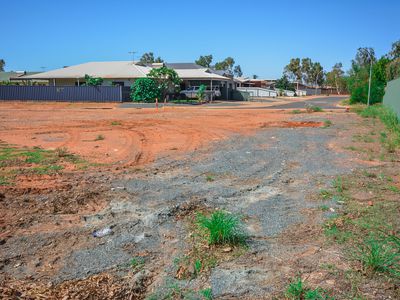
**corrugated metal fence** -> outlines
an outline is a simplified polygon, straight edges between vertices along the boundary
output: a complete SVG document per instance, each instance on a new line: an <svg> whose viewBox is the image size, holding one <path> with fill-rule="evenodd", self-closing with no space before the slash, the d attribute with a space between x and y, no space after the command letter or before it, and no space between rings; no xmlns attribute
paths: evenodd
<svg viewBox="0 0 400 300"><path fill-rule="evenodd" d="M400 78L396 79L388 82L383 100L383 104L389 107L394 110L397 114L400 119Z"/></svg>
<svg viewBox="0 0 400 300"><path fill-rule="evenodd" d="M122 88L118 86L42 86L0 86L0 101L44 101L67 102L122 102Z"/></svg>

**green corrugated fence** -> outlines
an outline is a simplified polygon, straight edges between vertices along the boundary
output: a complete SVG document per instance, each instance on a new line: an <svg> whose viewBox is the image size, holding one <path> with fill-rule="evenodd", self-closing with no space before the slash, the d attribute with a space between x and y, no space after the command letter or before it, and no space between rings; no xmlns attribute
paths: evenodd
<svg viewBox="0 0 400 300"><path fill-rule="evenodd" d="M389 107L394 110L397 114L400 119L400 78L388 82L383 100L383 104Z"/></svg>

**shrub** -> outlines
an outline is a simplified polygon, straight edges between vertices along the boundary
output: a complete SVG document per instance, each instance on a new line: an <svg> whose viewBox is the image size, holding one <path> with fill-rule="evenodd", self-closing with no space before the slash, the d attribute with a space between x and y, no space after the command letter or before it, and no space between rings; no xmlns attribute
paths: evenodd
<svg viewBox="0 0 400 300"><path fill-rule="evenodd" d="M153 101L157 98L160 98L160 95L159 90L155 81L151 78L138 78L131 87L131 92L130 96L133 101L140 101L149 102Z"/></svg>
<svg viewBox="0 0 400 300"><path fill-rule="evenodd" d="M97 77L99 78L93 77L91 76L86 74L85 77L85 81L87 86L97 86L102 85L103 81L103 78Z"/></svg>
<svg viewBox="0 0 400 300"><path fill-rule="evenodd" d="M199 227L206 233L209 244L244 244L246 237L240 219L236 216L226 212L222 211L217 211L213 213L208 218L200 213L197 217L197 222Z"/></svg>
<svg viewBox="0 0 400 300"><path fill-rule="evenodd" d="M201 84L196 95L199 101L202 102L205 98L205 96L206 86L202 84L202 86Z"/></svg>

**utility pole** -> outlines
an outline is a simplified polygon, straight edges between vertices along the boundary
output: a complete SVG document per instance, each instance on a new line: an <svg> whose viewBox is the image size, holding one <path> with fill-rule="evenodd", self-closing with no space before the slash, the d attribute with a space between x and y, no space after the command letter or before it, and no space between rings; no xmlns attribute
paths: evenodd
<svg viewBox="0 0 400 300"><path fill-rule="evenodd" d="M131 52L127 52L132 55L132 62L134 63L135 54L138 52L135 51L129 51Z"/></svg>

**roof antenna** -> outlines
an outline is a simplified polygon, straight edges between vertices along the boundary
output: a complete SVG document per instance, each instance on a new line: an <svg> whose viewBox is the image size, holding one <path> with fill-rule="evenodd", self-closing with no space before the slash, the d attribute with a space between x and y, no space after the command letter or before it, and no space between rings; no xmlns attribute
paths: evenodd
<svg viewBox="0 0 400 300"><path fill-rule="evenodd" d="M131 52L127 52L132 55L132 62L134 63L135 54L138 52L135 51L129 51Z"/></svg>

